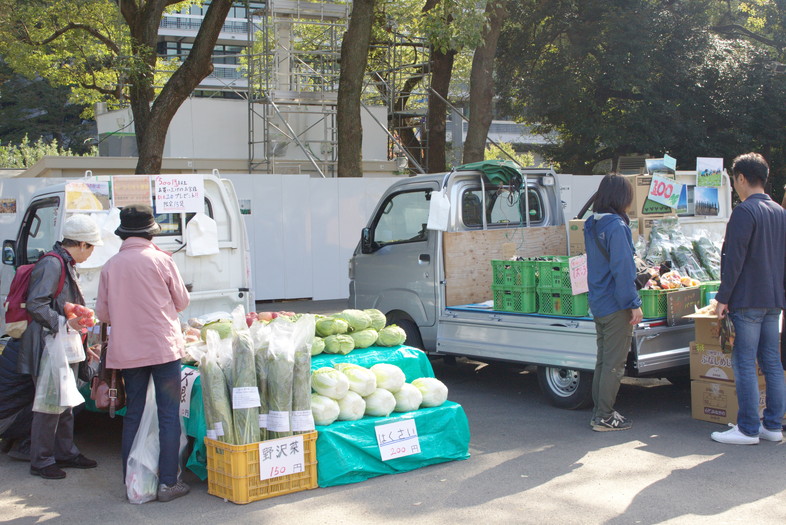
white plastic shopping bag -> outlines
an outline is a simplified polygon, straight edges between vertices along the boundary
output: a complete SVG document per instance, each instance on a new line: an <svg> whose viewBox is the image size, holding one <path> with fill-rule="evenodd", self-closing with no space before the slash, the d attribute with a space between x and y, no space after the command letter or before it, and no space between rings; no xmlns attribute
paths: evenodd
<svg viewBox="0 0 786 525"><path fill-rule="evenodd" d="M449 223L450 203L446 190L438 192L432 192L431 195L428 220L427 229L434 230L446 231Z"/></svg>
<svg viewBox="0 0 786 525"><path fill-rule="evenodd" d="M77 406L85 401L78 389L73 370L69 364L66 348L68 337L64 319L61 318L61 326L58 334L45 336L45 347L41 357L34 400L33 411L52 414L60 414L68 408ZM84 353L82 349L82 359L84 359Z"/></svg>
<svg viewBox="0 0 786 525"><path fill-rule="evenodd" d="M204 213L197 213L188 223L186 227L186 252L187 256L198 256L219 254L219 250L217 226L216 221Z"/></svg>
<svg viewBox="0 0 786 525"><path fill-rule="evenodd" d="M158 467L160 446L157 408L154 383L151 376L148 386L144 411L128 458L125 483L129 502L135 504L142 504L156 499L158 488Z"/></svg>

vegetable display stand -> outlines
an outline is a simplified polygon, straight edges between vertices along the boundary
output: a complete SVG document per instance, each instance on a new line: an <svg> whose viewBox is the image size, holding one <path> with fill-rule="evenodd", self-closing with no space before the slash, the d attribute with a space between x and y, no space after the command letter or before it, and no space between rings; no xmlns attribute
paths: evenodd
<svg viewBox="0 0 786 525"><path fill-rule="evenodd" d="M208 493L238 504L243 504L263 499L310 489L317 488L316 432L303 434L304 460L304 471L265 480L260 479L260 445L266 442L243 445L232 445L206 438L205 443L207 449Z"/></svg>
<svg viewBox="0 0 786 525"><path fill-rule="evenodd" d="M425 408L405 413L393 413L388 417L365 417L356 421L339 421L327 426L318 426L317 456L318 462L318 485L324 487L360 482L373 477L404 472L430 465L468 458L470 434L468 421L462 406L447 400L443 405L433 408ZM378 425L399 421L405 419L413 419L417 429L419 453L382 461L376 429Z"/></svg>

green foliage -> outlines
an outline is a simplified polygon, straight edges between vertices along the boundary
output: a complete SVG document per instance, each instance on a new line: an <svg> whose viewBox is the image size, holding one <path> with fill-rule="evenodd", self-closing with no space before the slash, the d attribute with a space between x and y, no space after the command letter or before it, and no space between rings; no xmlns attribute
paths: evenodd
<svg viewBox="0 0 786 525"><path fill-rule="evenodd" d="M485 150L484 157L485 160L493 160L497 159L508 160L513 160L521 166L524 167L530 167L534 166L534 158L532 154L525 152L520 153L515 151L513 144L509 143L498 143L498 145L490 144L487 145Z"/></svg>
<svg viewBox="0 0 786 525"><path fill-rule="evenodd" d="M83 155L75 154L70 150L61 147L55 139L48 143L39 138L36 142L31 142L26 134L18 145L9 143L6 145L0 144L0 168L21 169L29 168L44 156L97 156L97 149L94 145L88 153Z"/></svg>

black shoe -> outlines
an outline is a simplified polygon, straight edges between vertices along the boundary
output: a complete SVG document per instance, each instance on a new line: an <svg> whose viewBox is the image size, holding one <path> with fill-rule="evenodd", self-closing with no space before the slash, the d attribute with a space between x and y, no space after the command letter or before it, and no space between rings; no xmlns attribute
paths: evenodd
<svg viewBox="0 0 786 525"><path fill-rule="evenodd" d="M16 440L11 448L8 452L8 456L14 459L22 461L30 461L30 447L31 441L28 437L28 439L24 439Z"/></svg>
<svg viewBox="0 0 786 525"><path fill-rule="evenodd" d="M66 473L57 466L56 464L52 464L42 468L30 467L30 471L31 475L39 476L45 479L50 479L54 480L58 479L62 479L66 477Z"/></svg>
<svg viewBox="0 0 786 525"><path fill-rule="evenodd" d="M63 468L68 468L89 469L97 467L97 462L84 456L82 453L77 456L69 460L63 461L58 461L56 466Z"/></svg>

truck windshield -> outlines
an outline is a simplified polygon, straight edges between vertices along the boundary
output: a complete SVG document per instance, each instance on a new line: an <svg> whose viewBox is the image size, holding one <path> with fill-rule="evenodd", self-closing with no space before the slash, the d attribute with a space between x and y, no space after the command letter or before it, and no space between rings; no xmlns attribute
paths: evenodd
<svg viewBox="0 0 786 525"><path fill-rule="evenodd" d="M487 225L491 227L496 226L504 226L514 224L526 224L526 218L527 208L520 192L512 192L505 188L487 187L486 192ZM483 227L482 188L472 188L464 191L461 200L461 215L464 225L469 228ZM544 220L544 211L541 197L535 188L529 188L527 192L528 200L528 208L530 224L538 224Z"/></svg>
<svg viewBox="0 0 786 525"><path fill-rule="evenodd" d="M182 222L182 213L159 213L155 215L156 222L161 226L161 232L156 236L165 236L182 235L184 230L184 224L187 224L195 215L195 213L185 213L185 223ZM213 218L212 206L207 198L205 198L204 213Z"/></svg>

